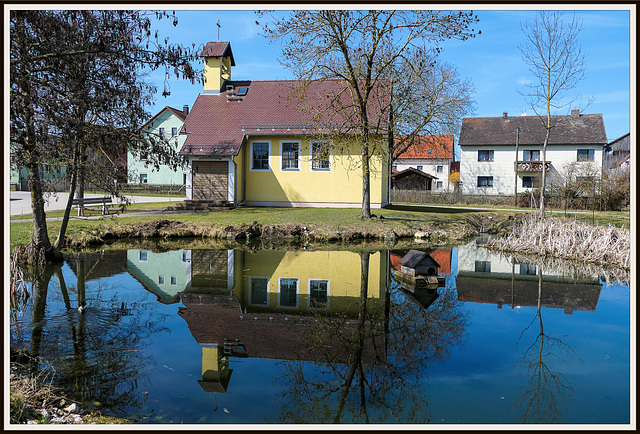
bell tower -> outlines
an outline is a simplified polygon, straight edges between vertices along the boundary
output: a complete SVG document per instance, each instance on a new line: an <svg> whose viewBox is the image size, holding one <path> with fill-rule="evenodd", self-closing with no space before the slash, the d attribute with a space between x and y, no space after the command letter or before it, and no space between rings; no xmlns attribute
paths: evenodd
<svg viewBox="0 0 640 434"><path fill-rule="evenodd" d="M231 80L231 68L235 63L231 49L230 42L226 41L220 41L216 42L207 42L200 56L204 58L204 93L220 93L224 88L226 82Z"/></svg>

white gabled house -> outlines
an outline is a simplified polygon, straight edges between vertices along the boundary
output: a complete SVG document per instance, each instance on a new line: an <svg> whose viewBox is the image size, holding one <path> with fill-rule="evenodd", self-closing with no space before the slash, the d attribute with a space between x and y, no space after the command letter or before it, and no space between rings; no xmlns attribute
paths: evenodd
<svg viewBox="0 0 640 434"><path fill-rule="evenodd" d="M157 169L148 164L144 153L138 154L129 151L127 157L127 164L129 175L129 184L136 184L167 185L177 186L184 185L186 181L186 172L181 169L175 170L168 166L162 165ZM162 109L146 123L141 127L141 131L154 134L165 137L169 143L177 152L185 142L186 136L180 134L181 130L189 111L188 105L184 105L183 110L180 110L167 106Z"/></svg>
<svg viewBox="0 0 640 434"><path fill-rule="evenodd" d="M508 116L506 112L500 117L463 118L459 142L461 150L460 175L462 194L471 195L513 195L517 187L517 193L540 186L542 170L542 148L546 131L539 116ZM570 166L576 167L592 174L601 170L604 147L608 144L602 114L580 114L578 110L572 110L571 115L553 116L553 122L556 126L552 129L546 154L548 180L552 182L567 173ZM516 158L516 139L518 143ZM574 174L581 171L574 169Z"/></svg>

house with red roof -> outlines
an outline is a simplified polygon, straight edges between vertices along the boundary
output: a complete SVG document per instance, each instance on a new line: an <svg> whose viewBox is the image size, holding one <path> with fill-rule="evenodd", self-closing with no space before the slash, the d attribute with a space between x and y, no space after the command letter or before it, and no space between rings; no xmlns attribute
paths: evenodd
<svg viewBox="0 0 640 434"><path fill-rule="evenodd" d="M344 99L345 104L350 103L348 88L340 81L313 82L303 88L297 80L235 81L231 79L231 71L235 63L230 42L208 42L203 50L205 82L203 92L199 94L185 120L180 132L184 139L180 152L188 161L185 183L187 203L204 202L224 202L236 205L261 206L358 207L362 202L362 181L360 161L361 148L355 135L346 134L338 138L333 130L344 131L344 127L349 121L330 109L328 105ZM389 185L388 157L381 153L371 157L371 208L380 208L388 203ZM372 138L388 145L387 133Z"/></svg>
<svg viewBox="0 0 640 434"><path fill-rule="evenodd" d="M392 166L392 188L405 189L419 189L440 192L449 190L449 176L453 155L454 135L422 135L417 137L408 145L403 145L400 137L395 138L396 143Z"/></svg>

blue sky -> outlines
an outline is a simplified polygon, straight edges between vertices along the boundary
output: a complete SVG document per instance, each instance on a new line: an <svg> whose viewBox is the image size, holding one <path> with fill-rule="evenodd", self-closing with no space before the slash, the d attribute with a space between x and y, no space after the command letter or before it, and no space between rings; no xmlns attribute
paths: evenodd
<svg viewBox="0 0 640 434"><path fill-rule="evenodd" d="M527 65L523 62L519 48L525 41L520 24L535 17L534 5L527 5L528 10L505 6L475 5L479 8L474 10L480 21L473 27L482 31L481 35L466 41L447 41L441 54L443 60L456 66L461 78L470 78L475 88L476 116L500 116L506 111L510 115L533 114L520 93L526 90L524 83L532 77ZM585 78L570 95L594 100L583 112L603 114L607 136L610 141L631 131L632 107L635 120L635 99L631 100L630 86L635 86L635 69L631 71L631 65L635 65L635 45L630 45L632 27L630 5L613 9L609 6L587 5L584 10L566 11L566 17L570 18L575 13L583 22L584 27L579 37L580 46L587 52ZM232 70L232 79L272 80L293 78L291 71L285 69L277 62L282 49L260 35L260 29L255 22L259 17L252 10L175 10L180 21L177 27L167 24L159 25L160 34L168 37L170 42L188 45L218 40L218 19L221 25L219 40L230 41L236 65ZM165 98L158 94L152 114L167 105L177 108L193 104L203 85L171 79L171 95ZM154 74L150 78L162 91L162 74ZM634 54L633 63L631 57L631 48Z"/></svg>

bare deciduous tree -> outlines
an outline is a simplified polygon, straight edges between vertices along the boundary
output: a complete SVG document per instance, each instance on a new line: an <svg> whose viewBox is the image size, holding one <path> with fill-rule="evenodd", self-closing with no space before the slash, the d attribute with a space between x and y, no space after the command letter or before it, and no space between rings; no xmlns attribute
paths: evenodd
<svg viewBox="0 0 640 434"><path fill-rule="evenodd" d="M522 26L522 30L526 37L527 43L520 48L523 58L533 76L533 80L529 85L529 92L524 94L532 108L543 124L546 132L542 149L542 173L540 199L540 212L543 216L545 210L544 197L547 182L546 157L546 152L552 130L557 124L559 118L554 118L553 113L572 106L578 102L578 97L567 98L567 92L575 88L583 78L586 69L585 62L586 54L581 50L578 40L578 36L582 28L582 23L575 15L569 23L563 21L563 11L539 11L533 22L527 22Z"/></svg>
<svg viewBox="0 0 640 434"><path fill-rule="evenodd" d="M306 83L339 80L345 84L344 91L337 95L328 95L322 115L317 118L331 126L332 136L337 142L346 143L340 138L346 135L357 138L363 182L361 217L370 218L370 187L371 159L375 154L388 161L389 146L393 141L393 115L398 115L393 109L393 99L399 92L392 87L402 85L397 81L401 71L411 75L403 77L410 83L420 85L420 89L436 90L429 86L430 78L438 82L446 82L444 68L436 69L431 78L429 74L439 51L438 43L446 39L467 39L476 35L471 26L478 19L469 11L318 10L299 10L263 26L266 36L283 44L283 65L291 69L300 81ZM402 126L417 122L412 129L418 132L425 127L425 119L435 119L425 115L412 119L408 116L398 120ZM408 99L407 105L416 109L415 102Z"/></svg>

